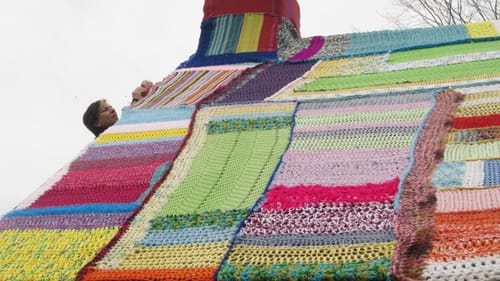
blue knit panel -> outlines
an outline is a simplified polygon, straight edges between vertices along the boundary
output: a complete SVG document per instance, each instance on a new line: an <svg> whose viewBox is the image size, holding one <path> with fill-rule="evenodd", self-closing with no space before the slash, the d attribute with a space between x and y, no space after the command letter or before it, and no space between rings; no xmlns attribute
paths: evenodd
<svg viewBox="0 0 500 281"><path fill-rule="evenodd" d="M490 161L485 161L484 164L484 177L483 182L484 186L496 186L500 185L500 160L492 160Z"/></svg>
<svg viewBox="0 0 500 281"><path fill-rule="evenodd" d="M116 125L134 124L141 123L147 123L169 121L181 120L190 119L195 109L195 106L179 106L181 107L171 108L145 109L129 109L127 108L123 109L121 118L117 121Z"/></svg>
<svg viewBox="0 0 500 281"><path fill-rule="evenodd" d="M432 183L434 187L441 188L462 186L462 181L465 171L466 166L464 162L441 162L436 169L433 174L432 179Z"/></svg>
<svg viewBox="0 0 500 281"><path fill-rule="evenodd" d="M217 226L206 226L204 227L192 227L175 230L149 230L140 243L140 245L151 246L162 246L197 243L212 243L230 240L235 235L236 227L224 228Z"/></svg>
<svg viewBox="0 0 500 281"><path fill-rule="evenodd" d="M420 47L427 47L447 44L462 41L469 39L467 28L463 25L448 26L429 28L420 28L405 30L390 30L359 33L354 33L350 34L350 45L344 50L344 55L355 55L379 53L384 53L390 51L409 49Z"/></svg>
<svg viewBox="0 0 500 281"><path fill-rule="evenodd" d="M206 55L213 55L228 54L235 53L238 42L240 36L241 30L243 23L244 15L233 15L223 16L215 18L214 22L212 35Z"/></svg>

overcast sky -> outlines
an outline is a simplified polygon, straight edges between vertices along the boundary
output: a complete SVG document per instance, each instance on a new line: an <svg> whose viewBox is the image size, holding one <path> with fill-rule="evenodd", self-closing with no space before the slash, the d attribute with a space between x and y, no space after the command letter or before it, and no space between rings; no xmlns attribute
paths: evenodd
<svg viewBox="0 0 500 281"><path fill-rule="evenodd" d="M82 125L82 115L89 103L105 97L118 111L130 101L130 93L140 81L147 79L156 82L169 74L197 49L204 0L169 1L163 0L60 0L41 1L35 0L0 1L0 93L4 104L0 112L1 139L0 152L0 215L11 210L66 164L72 161L87 144L93 141L93 135ZM381 15L388 9L392 9L391 0L355 0L338 2L330 0L299 0L301 11L301 32L303 37L391 29L391 25Z"/></svg>

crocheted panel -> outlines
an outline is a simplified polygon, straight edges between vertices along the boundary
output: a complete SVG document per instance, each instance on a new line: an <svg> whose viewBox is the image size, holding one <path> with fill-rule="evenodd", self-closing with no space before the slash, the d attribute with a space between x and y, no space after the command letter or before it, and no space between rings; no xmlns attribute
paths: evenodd
<svg viewBox="0 0 500 281"><path fill-rule="evenodd" d="M497 131L500 126L500 119L498 107L500 104L498 86L494 87L475 87L462 89L465 94L464 101L453 116L453 124L447 138L444 153L444 160L433 172L433 185L436 189L435 231L431 234L432 244L422 276L426 280L446 280L450 279L475 280L497 280L500 273L498 263L500 256L500 244L498 240L498 234L500 230L500 179L500 142Z"/></svg>
<svg viewBox="0 0 500 281"><path fill-rule="evenodd" d="M499 83L500 77L499 61L500 57L500 45L497 40L486 42L478 42L445 46L385 54L356 57L342 58L331 60L318 61L312 68L301 77L284 87L272 96L265 99L270 101L287 100L301 100L335 98L357 95L366 95L386 93L401 93L433 89L438 90L444 87L452 87L456 88L472 84L494 84Z"/></svg>
<svg viewBox="0 0 500 281"><path fill-rule="evenodd" d="M202 108L196 115L192 133L186 145L175 161L166 179L146 203L127 228L120 233L120 237L106 250L106 254L95 260L79 274L82 280L125 280L162 278L180 280L186 278L195 280L211 279L226 254L239 225L265 189L288 143L295 103L263 103L226 106L210 106Z"/></svg>
<svg viewBox="0 0 500 281"><path fill-rule="evenodd" d="M332 101L309 102L299 103L289 147L285 153L270 186L259 203L245 221L237 235L230 253L218 273L218 279L256 279L305 280L312 275L319 280L342 280L348 276L354 280L385 280L391 276L390 267L397 241L395 233L396 213L394 206L401 178L409 167L412 144L420 129L422 123L432 111L442 107L435 105L432 93L415 93L398 95L384 95L343 99Z"/></svg>
<svg viewBox="0 0 500 281"><path fill-rule="evenodd" d="M9 278L15 276L20 280L73 280L84 265L92 260L101 249L107 245L155 186L161 181L174 158L187 132L194 107L182 107L174 109L148 110L146 113L139 110L124 110L120 120L107 130L83 151L64 171L64 175L59 175L44 186L16 209L6 214L0 221L1 279Z"/></svg>
<svg viewBox="0 0 500 281"><path fill-rule="evenodd" d="M310 62L304 63L288 63L280 64L264 63L246 71L241 75L215 94L203 101L203 103L222 104L222 103L253 102L262 101L266 98L272 95L296 79L301 77L306 71L310 70L314 63Z"/></svg>
<svg viewBox="0 0 500 281"><path fill-rule="evenodd" d="M154 84L149 91L146 97L138 103L131 106L131 108L139 108L146 109L166 107L174 107L182 105L192 105L200 103L203 99L208 97L216 91L221 88L240 75L246 68L254 66L253 64L243 64L223 67L196 68L182 69L175 71L166 77L161 81Z"/></svg>

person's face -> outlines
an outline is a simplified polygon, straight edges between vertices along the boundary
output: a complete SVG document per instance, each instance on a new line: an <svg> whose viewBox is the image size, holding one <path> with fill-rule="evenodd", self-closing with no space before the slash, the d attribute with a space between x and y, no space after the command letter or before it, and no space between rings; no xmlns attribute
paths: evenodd
<svg viewBox="0 0 500 281"><path fill-rule="evenodd" d="M116 112L114 108L108 104L106 100L105 101L104 99L100 101L100 104L98 116L97 126L106 129L114 124L118 119L118 117Z"/></svg>

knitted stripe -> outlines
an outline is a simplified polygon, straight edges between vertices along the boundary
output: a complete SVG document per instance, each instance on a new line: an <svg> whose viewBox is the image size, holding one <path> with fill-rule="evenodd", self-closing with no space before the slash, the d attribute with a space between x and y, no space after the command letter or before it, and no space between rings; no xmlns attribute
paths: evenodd
<svg viewBox="0 0 500 281"><path fill-rule="evenodd" d="M482 115L467 117L453 117L453 129L459 129L480 128L496 126L500 126L500 114L492 114L488 115Z"/></svg>
<svg viewBox="0 0 500 281"><path fill-rule="evenodd" d="M183 136L187 134L187 128L176 128L172 129L151 131L145 131L129 133L106 133L101 135L96 139L95 143L99 144L103 143L116 142L137 141L142 140L163 138L172 137L178 137Z"/></svg>
<svg viewBox="0 0 500 281"><path fill-rule="evenodd" d="M437 58L455 55L458 55L474 53L482 53L500 50L500 40L496 40L494 41L478 42L459 44L440 46L432 48L427 48L403 51L391 53L389 58L388 63L397 63L413 61L418 60L436 59Z"/></svg>
<svg viewBox="0 0 500 281"><path fill-rule="evenodd" d="M79 230L71 229L66 230L58 229L6 230L0 232L0 265L2 277L11 277L17 280L74 280L78 272L118 231L118 227L110 227L106 228L84 229Z"/></svg>
<svg viewBox="0 0 500 281"><path fill-rule="evenodd" d="M154 110L150 110L137 108L132 109L126 108L123 111L121 117L114 126L118 126L130 124L149 123L156 122L154 123L164 124L161 122L167 122L170 124L177 124L169 121L191 120L190 119L196 107L187 105L173 108L158 108ZM174 128L178 128L175 125Z"/></svg>
<svg viewBox="0 0 500 281"><path fill-rule="evenodd" d="M493 59L484 61L475 61L466 63L440 66L434 67L403 70L391 72L375 73L360 75L337 77L326 77L320 78L310 83L307 83L296 91L316 91L335 90L364 87L377 86L388 84L393 84L419 82L433 80L444 81L452 79L483 78L494 76L500 74L500 59Z"/></svg>
<svg viewBox="0 0 500 281"><path fill-rule="evenodd" d="M456 131L449 134L448 139L448 143L461 143L478 142L482 142L500 140L500 126L495 128L481 128L476 130Z"/></svg>
<svg viewBox="0 0 500 281"><path fill-rule="evenodd" d="M66 206L59 206L42 208L22 209L13 210L5 215L4 218L22 216L35 216L58 215L80 214L103 213L116 213L131 212L136 209L140 205L135 202L134 203L122 204L89 204Z"/></svg>
<svg viewBox="0 0 500 281"><path fill-rule="evenodd" d="M494 160L492 161L485 161L484 166L484 179L483 181L486 186L499 186L500 184L500 160Z"/></svg>
<svg viewBox="0 0 500 281"><path fill-rule="evenodd" d="M224 94L215 100L216 103L229 103L253 101L261 101L270 96L289 83L299 77L305 72L310 69L313 64L309 62L307 63L281 64L274 64L268 65L261 70L256 72L249 81L242 86L236 83L231 85L228 89L225 89Z"/></svg>
<svg viewBox="0 0 500 281"><path fill-rule="evenodd" d="M241 14L237 15L230 15L218 17L214 19L213 24L213 31L209 46L205 55L213 55L229 53L234 53L235 50L238 43L238 39L241 32L243 21L244 16Z"/></svg>
<svg viewBox="0 0 500 281"><path fill-rule="evenodd" d="M264 20L259 42L258 50L265 51L276 51L277 47L277 42L279 26L282 18L266 15L264 15Z"/></svg>
<svg viewBox="0 0 500 281"><path fill-rule="evenodd" d="M141 143L134 143L130 144L126 143L118 145L107 145L91 146L88 150L72 163L72 167L79 164L79 162L94 161L102 161L110 159L138 158L145 157L153 157L161 151L161 154L175 152L183 141L179 138L168 138L166 139L162 139Z"/></svg>
<svg viewBox="0 0 500 281"><path fill-rule="evenodd" d="M288 247L284 246L278 247L264 247L240 245L235 246L227 263L245 265L245 264L262 265L270 266L276 263L304 263L308 264L315 263L344 263L373 260L384 257L391 257L396 243L394 242L387 242L383 243L371 243L355 244L339 246L310 246Z"/></svg>
<svg viewBox="0 0 500 281"><path fill-rule="evenodd" d="M389 275L390 258L385 257L380 258L368 261L361 261L349 263L323 263L315 264L291 263L266 265L254 264L223 264L217 277L218 281L235 279L240 280L339 280L347 279L364 281L373 280L386 280Z"/></svg>
<svg viewBox="0 0 500 281"><path fill-rule="evenodd" d="M219 210L211 211L205 211L199 214L198 213L156 217L155 219L151 221L151 227L153 230L176 229L180 229L190 227L201 227L215 225L221 227L232 227L237 225L239 221L240 221L248 215L248 211L236 209L236 210L223 211Z"/></svg>
<svg viewBox="0 0 500 281"><path fill-rule="evenodd" d="M489 115L494 114L500 112L500 92L498 92L499 94L497 98L493 99L485 99L481 100L483 104L480 104L472 106L465 106L460 108L455 116L458 117L466 116Z"/></svg>
<svg viewBox="0 0 500 281"><path fill-rule="evenodd" d="M221 242L231 240L237 231L236 227L224 228L216 226L208 226L206 227L190 227L177 230L150 230L140 242L139 244L147 247L158 246L164 246L184 244L205 243Z"/></svg>
<svg viewBox="0 0 500 281"><path fill-rule="evenodd" d="M133 253L130 253L130 256L123 259L120 264L120 268L127 269L147 269L154 266L159 268L166 269L195 268L215 267L219 264L228 247L228 242L220 242L218 243L203 243L167 246L143 247L137 247Z"/></svg>
<svg viewBox="0 0 500 281"><path fill-rule="evenodd" d="M166 128L165 127L173 129L176 128L188 128L190 121L188 118L183 120L167 121L163 122L149 123L136 123L132 124L116 125L112 126L106 130L106 134L113 133L131 133L139 131L153 131L160 127Z"/></svg>
<svg viewBox="0 0 500 281"><path fill-rule="evenodd" d="M169 269L158 268L150 269L135 269L114 270L94 271L89 271L83 276L81 280L89 281L106 280L124 281L149 280L161 280L182 281L186 280L201 281L211 280L215 274L216 268L214 267L204 267L202 268L191 268Z"/></svg>
<svg viewBox="0 0 500 281"><path fill-rule="evenodd" d="M262 30L264 19L264 14L248 14L248 13L244 15L243 22L238 42L236 49L236 53L257 51L258 49L260 34Z"/></svg>
<svg viewBox="0 0 500 281"><path fill-rule="evenodd" d="M437 207L436 211L441 213L446 212L458 211L479 210L493 209L498 207L497 204L500 200L500 188L487 188L489 189L473 190L454 190L443 192L436 192L437 202Z"/></svg>
<svg viewBox="0 0 500 281"><path fill-rule="evenodd" d="M500 243L498 243L498 234L500 230L500 208L477 211L467 211L443 213L437 213L435 217L436 223L436 231L434 235L433 247L430 253L429 259L435 261L450 261L478 257L500 252Z"/></svg>
<svg viewBox="0 0 500 281"><path fill-rule="evenodd" d="M500 158L500 141L496 141L494 142L485 143L467 144L451 144L447 146L444 152L444 161L467 161L487 159L496 159Z"/></svg>
<svg viewBox="0 0 500 281"><path fill-rule="evenodd" d="M316 205L312 205L301 208L274 210L270 210L262 209L257 212L252 213L247 219L241 231L244 234L260 236L281 234L302 235L332 234L357 231L367 231L390 230L394 227L395 212L392 207L392 203L384 203L368 202L366 203L324 203ZM314 220L310 218L314 215Z"/></svg>
<svg viewBox="0 0 500 281"><path fill-rule="evenodd" d="M445 262L428 261L425 269L422 274L422 279L427 280L461 280L476 280L493 281L498 280L498 260L500 259L500 255L494 254L495 255L484 256L454 261L452 260Z"/></svg>
<svg viewBox="0 0 500 281"><path fill-rule="evenodd" d="M470 23L466 23L465 26L467 29L470 37L473 38L480 38L489 37L500 36L500 31L497 30L493 24L492 21L483 21L485 22Z"/></svg>
<svg viewBox="0 0 500 281"><path fill-rule="evenodd" d="M345 202L349 203L362 202L390 202L395 194L399 183L399 179L394 179L382 184L368 184L361 186L297 186L289 187L281 185L274 186L266 194L266 198L261 207L270 210L280 209L303 208L310 204L314 204L338 202Z"/></svg>
<svg viewBox="0 0 500 281"><path fill-rule="evenodd" d="M130 213L90 213L88 214L64 215L29 216L13 217L7 217L0 220L0 230L13 229L87 229L117 226L121 226L130 215Z"/></svg>
<svg viewBox="0 0 500 281"><path fill-rule="evenodd" d="M251 246L269 246L273 247L282 246L309 246L332 245L342 245L351 244L372 243L389 242L397 240L393 232L394 231L380 230L378 231L374 231L338 233L334 235L322 234L313 236L297 235L272 235L262 236L240 235L236 238L236 243Z"/></svg>
<svg viewBox="0 0 500 281"><path fill-rule="evenodd" d="M120 158L116 157L112 158L96 160L86 161L75 161L71 163L71 169L75 171L82 170L88 170L92 169L97 170L102 170L114 168L127 168L135 166L143 166L147 165L152 162L169 162L173 161L176 154L175 152L171 152L167 153L153 153L149 156L130 157Z"/></svg>
<svg viewBox="0 0 500 281"><path fill-rule="evenodd" d="M449 188L472 188L491 187L499 185L500 181L500 173L498 172L500 165L500 160L486 160L482 161L452 162L442 162L433 173L433 185L440 189Z"/></svg>

